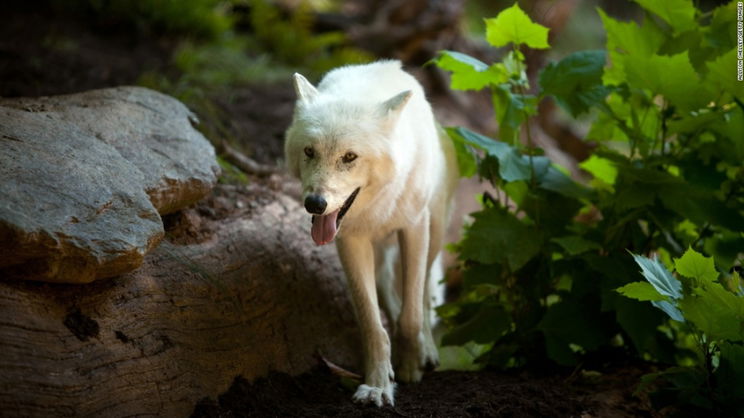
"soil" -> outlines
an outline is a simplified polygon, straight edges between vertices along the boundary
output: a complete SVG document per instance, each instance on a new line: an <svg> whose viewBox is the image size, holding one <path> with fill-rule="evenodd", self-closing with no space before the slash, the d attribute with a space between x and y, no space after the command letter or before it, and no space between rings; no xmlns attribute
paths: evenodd
<svg viewBox="0 0 744 418"><path fill-rule="evenodd" d="M587 417L635 417L652 416L640 400L632 397L632 388L644 371L637 367L628 366L608 374L590 374L578 376L534 376L524 373L518 375L492 371L466 372L448 371L428 373L419 384L398 385L395 407L358 406L350 400L357 382L339 378L321 367L296 378L276 372L251 383L240 377L236 378L229 390L216 400L204 399L195 408L192 417L210 418L223 417Z"/></svg>
<svg viewBox="0 0 744 418"><path fill-rule="evenodd" d="M204 399L194 407L194 417L285 416L319 417L324 416L358 417L375 416L431 417L465 417L488 416L511 417L620 417L653 416L646 402L631 395L641 375L649 371L649 366L625 365L602 373L558 372L548 376L526 373L505 373L493 371L465 372L444 371L427 374L420 384L398 386L395 407L378 408L355 405L350 401L356 383L333 374L326 368L320 366L308 374L296 377L275 373L251 383L237 375L230 389L217 399ZM69 93L124 84L135 84L142 72L150 70L172 71L168 64L175 44L173 40L146 36L139 32L89 25L79 15L54 12L14 1L4 3L0 31L0 96L33 96ZM216 102L226 114L228 127L259 162L270 164L280 158L283 133L289 122L294 99L290 87L286 86L249 86L232 90L230 97L217 98ZM218 187L210 196L189 209L164 218L168 240L174 244L198 243L210 238L209 225L240 211L249 211L262 196L260 188L228 186ZM98 334L98 325L77 311L72 311L64 322L81 340ZM250 180L260 182L282 189L281 176ZM127 335L117 335L117 339L128 340Z"/></svg>

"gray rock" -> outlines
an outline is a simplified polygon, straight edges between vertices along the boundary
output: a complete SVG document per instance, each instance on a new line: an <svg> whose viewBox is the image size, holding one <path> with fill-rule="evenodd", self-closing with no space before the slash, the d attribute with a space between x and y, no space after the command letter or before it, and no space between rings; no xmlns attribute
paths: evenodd
<svg viewBox="0 0 744 418"><path fill-rule="evenodd" d="M122 157L137 167L144 175L144 187L160 214L171 213L200 199L215 185L218 171L213 146L191 125L197 120L195 115L180 102L166 95L142 87L120 87L90 91L77 94L36 98L0 99L0 105L36 112L51 114L54 119L71 123L90 133L101 141L115 148Z"/></svg>
<svg viewBox="0 0 744 418"><path fill-rule="evenodd" d="M142 88L125 87L92 91L79 94L31 99L0 99L0 278L16 278L54 282L84 283L125 273L139 267L146 253L158 244L163 235L163 226L159 215L177 210L194 202L207 193L215 183L218 171L213 148L190 124L191 114L187 108L173 98Z"/></svg>

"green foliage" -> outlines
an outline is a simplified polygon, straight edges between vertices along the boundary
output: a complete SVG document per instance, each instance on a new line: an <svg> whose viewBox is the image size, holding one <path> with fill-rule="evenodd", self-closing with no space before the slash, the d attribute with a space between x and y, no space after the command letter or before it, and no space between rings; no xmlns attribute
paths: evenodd
<svg viewBox="0 0 744 418"><path fill-rule="evenodd" d="M143 32L154 32L191 35L200 38L212 39L217 37L232 27L233 21L228 12L230 2L222 0L72 0L51 0L55 7L62 8L74 8L87 13L103 24L109 25L113 24L124 25Z"/></svg>
<svg viewBox="0 0 744 418"><path fill-rule="evenodd" d="M472 226L466 233L466 238L459 249L462 257L484 264L491 264L498 263L514 271L519 269L539 251L541 242L537 230L521 222L512 214L507 211L497 207L482 211L473 215L475 220ZM529 235L532 239L520 239Z"/></svg>
<svg viewBox="0 0 744 418"><path fill-rule="evenodd" d="M312 32L313 20L313 11L309 2L305 1L299 3L288 18L282 17L277 7L268 0L246 0L250 8L249 22L253 30L253 38L257 49L266 52L270 52L276 61L292 67L310 70L314 77L340 65L367 62L373 59L370 55L360 50L347 45L344 34L340 32L330 32L317 35Z"/></svg>
<svg viewBox="0 0 744 418"><path fill-rule="evenodd" d="M498 141L461 127L445 128L454 142L462 176L478 175L500 190L495 197L484 195L482 211L476 212L461 241L453 246L458 253L464 280L461 299L440 308L439 313L452 327L453 333L443 339L446 344L478 343L485 349L475 361L499 367L539 364L547 358L560 365L574 365L600 354L615 353L620 343L633 355L666 363L697 364L694 374L682 366L660 376L674 388L668 402L681 402L680 387L697 408L729 408L726 398L742 390L708 383L741 370L742 285L737 275L719 275L741 261L744 244L744 84L734 81L735 39L719 32L732 25L733 2L704 15L695 9L690 0L637 0L648 15L641 24L619 21L598 10L607 32L606 51L580 51L548 65L539 73L537 89L530 89L522 47L547 48L547 29L531 21L516 5L487 21L486 40L496 47L510 45L500 62L485 63L458 52L444 51L432 62L451 73L453 89L490 91L499 128ZM527 123L543 100L553 100L571 116L588 115L594 119L587 137L597 143L594 154L580 165L592 178L585 184L577 183L533 146ZM711 355L694 355L687 340L704 341ZM658 260L629 254L658 254ZM682 280L669 273L673 266Z"/></svg>
<svg viewBox="0 0 744 418"><path fill-rule="evenodd" d="M610 89L602 84L602 76L606 58L606 51L582 51L571 54L558 63L549 63L540 74L540 85L545 95L550 95L564 108L574 116L584 113L591 107L601 103L608 94Z"/></svg>
<svg viewBox="0 0 744 418"><path fill-rule="evenodd" d="M512 43L516 45L524 44L530 48L541 49L549 48L548 41L548 28L533 22L525 12L524 13L516 2L513 6L501 12L496 18L490 19L486 19L486 38L489 43L497 48Z"/></svg>
<svg viewBox="0 0 744 418"><path fill-rule="evenodd" d="M605 185L610 186L614 184L617 177L618 171L612 160L600 157L595 154L590 156L587 160L581 162L579 166L584 170L593 176L595 183L599 182L600 185Z"/></svg>
<svg viewBox="0 0 744 418"><path fill-rule="evenodd" d="M744 370L744 295L727 290L716 280L719 276L712 257L707 257L689 248L681 258L675 260L674 265L679 277L674 277L670 271L656 261L639 255L633 256L641 267L647 282L634 282L616 290L626 296L641 301L651 300L653 305L670 315L671 319L685 324L699 345L699 353L702 360L699 365L674 368L651 376L648 380L663 379L663 389L674 396L677 404L692 403L693 407L704 407L732 414L744 414L744 407L740 403L742 391L739 387L732 390L731 384L741 380L743 375L736 375ZM667 305L659 305L662 299ZM674 288L670 295L669 288Z"/></svg>
<svg viewBox="0 0 744 418"><path fill-rule="evenodd" d="M666 22L673 28L675 32L682 32L694 28L697 24L695 19L696 11L691 0L667 0L663 1L655 0L635 0L644 8L658 16Z"/></svg>
<svg viewBox="0 0 744 418"><path fill-rule="evenodd" d="M173 56L173 62L180 75L177 79L153 80L153 75L148 75L145 81L149 86L158 87L183 99L198 96L203 101L204 91L220 92L235 85L255 83L271 83L286 79L295 71L304 71L316 76L339 65L366 61L370 58L361 51L345 46L344 34L334 33L317 35L312 33L312 10L307 2L302 2L287 18L281 15L278 8L267 0L248 0L244 2L232 1L239 4L245 3L250 7L246 18L253 32L249 34L237 32L232 26L242 22L240 15L229 13L231 24L216 37L207 41L186 40L179 45ZM233 2L221 2L224 9Z"/></svg>
<svg viewBox="0 0 744 418"><path fill-rule="evenodd" d="M442 51L437 61L437 65L441 68L446 70L452 72L451 84L453 89L464 90L479 90L492 84L497 85L506 81L508 76L505 69L502 65L496 65L490 66L477 59L467 55L452 51Z"/></svg>
<svg viewBox="0 0 744 418"><path fill-rule="evenodd" d="M690 249L684 253L684 255L678 259L674 259L674 265L677 272L683 276L693 279L702 280L706 282L713 282L718 278L719 274L716 269L712 258L704 256Z"/></svg>
<svg viewBox="0 0 744 418"><path fill-rule="evenodd" d="M617 291L627 297L641 301L661 301L666 300L666 297L657 291L651 283L645 282L634 282L617 289Z"/></svg>

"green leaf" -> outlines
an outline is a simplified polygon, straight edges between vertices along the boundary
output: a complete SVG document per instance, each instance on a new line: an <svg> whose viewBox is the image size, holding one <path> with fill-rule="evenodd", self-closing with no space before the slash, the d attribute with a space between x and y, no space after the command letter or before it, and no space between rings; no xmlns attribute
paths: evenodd
<svg viewBox="0 0 744 418"><path fill-rule="evenodd" d="M586 140L594 140L602 142L628 142L628 137L622 127L618 125L618 120L627 119L625 115L627 113L629 116L629 112L618 112L617 108L622 109L628 104L624 103L618 104L618 94L609 94L607 101L608 108L611 109L614 115L607 112L601 112L595 120L586 136Z"/></svg>
<svg viewBox="0 0 744 418"><path fill-rule="evenodd" d="M467 143L463 142L460 136L450 134L449 130L446 129L448 135L452 140L455 151L460 176L468 178L476 174L478 169L476 157L469 147Z"/></svg>
<svg viewBox="0 0 744 418"><path fill-rule="evenodd" d="M663 311L672 319L681 322L685 322L685 318L677 307L668 301L651 301L652 305Z"/></svg>
<svg viewBox="0 0 744 418"><path fill-rule="evenodd" d="M453 329L443 336L442 341L442 345L462 345L470 341L483 344L495 342L504 334L510 330L511 324L511 319L503 307L489 303L484 303L476 314L468 320Z"/></svg>
<svg viewBox="0 0 744 418"><path fill-rule="evenodd" d="M651 190L634 187L618 187L618 191L612 200L615 209L619 211L625 211L652 205L654 203L655 193Z"/></svg>
<svg viewBox="0 0 744 418"><path fill-rule="evenodd" d="M600 245L594 242L585 239L579 236L572 235L574 236L557 237L550 240L557 243L570 255L578 255L593 250L601 249Z"/></svg>
<svg viewBox="0 0 744 418"><path fill-rule="evenodd" d="M632 254L635 261L641 267L643 276L661 295L670 297L674 299L678 299L682 297L682 287L680 282L675 278L671 274L656 258L652 259L643 256Z"/></svg>
<svg viewBox="0 0 744 418"><path fill-rule="evenodd" d="M739 297L727 290L717 283L709 283L703 288L695 288L693 295L684 298L679 305L686 318L693 323L711 339L725 339L733 342L744 341L744 297Z"/></svg>
<svg viewBox="0 0 744 418"><path fill-rule="evenodd" d="M474 214L475 222L465 231L465 238L461 245L460 259L471 260L484 264L506 263L512 272L517 271L538 253L542 244L542 237L539 231L523 223L512 214L501 208L488 208Z"/></svg>
<svg viewBox="0 0 744 418"><path fill-rule="evenodd" d="M573 364L571 358L569 344L576 344L587 350L594 350L608 339L608 330L603 326L599 312L599 306L593 306L584 300L563 300L550 306L537 327L544 333L548 347L549 354L553 360L565 365Z"/></svg>
<svg viewBox="0 0 744 418"><path fill-rule="evenodd" d="M617 176L618 171L617 168L611 160L600 157L596 155L592 155L586 160L580 163L579 166L580 167L591 174L596 178L608 184L613 185Z"/></svg>
<svg viewBox="0 0 744 418"><path fill-rule="evenodd" d="M739 400L744 399L744 346L736 344L726 343L719 344L720 352L720 363L714 374L717 384L721 392L725 393L733 400Z"/></svg>
<svg viewBox="0 0 744 418"><path fill-rule="evenodd" d="M598 51L580 51L569 55L557 63L549 63L540 74L539 81L543 94L553 96L558 104L574 116L580 115L596 104L602 102L610 91L608 87L602 85L603 68L606 61L606 51Z"/></svg>
<svg viewBox="0 0 744 418"><path fill-rule="evenodd" d="M673 55L681 53L685 51L690 51L691 59L693 62L693 66L698 67L692 57L694 54L697 59L698 50L702 49L702 41L703 35L697 26L696 28L692 29L674 36L668 37L666 39L657 52L660 55Z"/></svg>
<svg viewBox="0 0 744 418"><path fill-rule="evenodd" d="M497 119L499 123L499 138L504 141L510 143L516 143L518 140L519 128L527 119L529 115L533 115L537 113L537 97L530 95L517 94L512 92L508 85L500 85L493 89L492 97Z"/></svg>
<svg viewBox="0 0 744 418"><path fill-rule="evenodd" d="M692 0L634 0L644 8L652 12L660 17L665 21L677 32L683 32L687 30L695 28L697 24L695 20L695 10Z"/></svg>
<svg viewBox="0 0 744 418"><path fill-rule="evenodd" d="M732 231L744 231L744 219L739 208L728 206L714 195L713 191L694 187L683 181L670 182L668 186L658 188L658 195L664 205L671 210L689 219L698 224L708 223L722 226Z"/></svg>
<svg viewBox="0 0 744 418"><path fill-rule="evenodd" d="M597 9L604 26L607 33L607 50L610 52L616 51L625 54L631 53L635 55L646 56L650 56L657 52L665 38L664 33L653 27L647 22L640 26L634 22L623 22L610 17L602 9Z"/></svg>
<svg viewBox="0 0 744 418"><path fill-rule="evenodd" d="M606 84L618 85L626 81L624 55L631 54L639 59L650 56L657 52L664 41L665 35L656 26L646 22L640 27L634 22L622 22L609 17L603 10L597 9L604 25L607 36L607 42L606 46L611 64L610 68L606 69L603 79Z"/></svg>
<svg viewBox="0 0 744 418"><path fill-rule="evenodd" d="M525 181L522 182L508 183L508 185L517 184L523 184L527 188L527 192L518 202L519 209L528 215L529 219L539 223L540 229L550 235L563 234L567 226L571 224L574 218L583 204L575 198L567 197L552 191L543 187L543 183L539 183L537 188L530 188Z"/></svg>
<svg viewBox="0 0 744 418"><path fill-rule="evenodd" d="M437 66L443 69L451 72L451 88L459 90L479 90L490 85L495 85L508 81L508 76L503 65L497 64L490 66L475 58L468 55L453 51L440 51L439 55L434 61Z"/></svg>
<svg viewBox="0 0 744 418"><path fill-rule="evenodd" d="M646 168L640 168L624 163L618 163L620 169L616 184L617 193L611 199L618 211L653 205L657 198L666 208L700 225L707 222L724 227L732 231L744 231L744 217L737 208L728 206L714 195L713 191L693 186L682 178L676 176L662 170Z"/></svg>
<svg viewBox="0 0 744 418"><path fill-rule="evenodd" d="M648 282L633 282L617 289L616 290L617 292L627 297L640 301L659 301L666 300L666 297L662 295Z"/></svg>
<svg viewBox="0 0 744 418"><path fill-rule="evenodd" d="M735 30L730 29L736 27L737 17L737 5L735 1L730 1L729 3L716 8L711 19L710 24L707 28L705 36L706 40L711 46L720 50L726 50L731 48L735 48L737 35Z"/></svg>
<svg viewBox="0 0 744 418"><path fill-rule="evenodd" d="M668 133L671 134L682 133L689 134L705 128L712 125L718 125L723 123L724 113L713 111L709 111L705 112L700 112L690 116L668 122Z"/></svg>
<svg viewBox="0 0 744 418"><path fill-rule="evenodd" d="M570 342L564 340L559 337L551 335L545 335L545 341L547 354L549 358L559 365L568 366L575 366L578 362L578 357L575 352L571 349Z"/></svg>
<svg viewBox="0 0 744 418"><path fill-rule="evenodd" d="M675 269L680 274L686 277L706 282L713 282L718 278L719 274L715 267L713 257L706 257L690 248L688 250L679 258L674 260Z"/></svg>
<svg viewBox="0 0 744 418"><path fill-rule="evenodd" d="M448 127L446 130L450 136L457 141L461 141L484 151L498 160L499 164L499 174L502 179L509 182L529 179L531 174L528 160L515 149L507 144L492 139L474 132L462 127Z"/></svg>
<svg viewBox="0 0 744 418"><path fill-rule="evenodd" d="M502 275L502 266L499 264L485 264L475 263L469 266L462 272L463 285L469 289L482 285L497 285L500 283Z"/></svg>
<svg viewBox="0 0 744 418"><path fill-rule="evenodd" d="M588 198L592 193L585 187L575 182L567 175L553 165L547 157L541 156L533 156L530 160L530 156L524 156L532 167L537 185L542 188L562 195L570 198L577 199Z"/></svg>
<svg viewBox="0 0 744 418"><path fill-rule="evenodd" d="M615 302L616 319L618 323L630 338L638 353L648 352L661 361L666 361L673 362L674 358L668 346L664 342L668 340L657 331L657 327L662 324L664 318L659 311L649 304L623 297Z"/></svg>
<svg viewBox="0 0 744 418"><path fill-rule="evenodd" d="M668 37L657 52L660 55L673 55L688 51L691 63L695 69L700 74L707 73L705 66L707 62L719 55L722 51L709 45L706 41L704 36L706 31L710 30L710 26L696 26L694 29Z"/></svg>
<svg viewBox="0 0 744 418"><path fill-rule="evenodd" d="M644 59L632 55L624 56L624 64L628 83L634 87L647 89L656 94L661 94L671 101L671 103L686 110L695 110L706 106L711 99L709 94L689 61L687 52L671 56L653 55Z"/></svg>
<svg viewBox="0 0 744 418"><path fill-rule="evenodd" d="M515 45L524 44L531 48L538 49L545 49L549 48L548 39L548 33L549 29L539 24L533 22L527 14L515 3L513 6L504 10L495 18L486 19L486 39L492 45L496 47L504 46L510 43L514 43Z"/></svg>
<svg viewBox="0 0 744 418"><path fill-rule="evenodd" d="M740 257L741 249L744 248L744 234L741 235L736 233L724 232L714 240L709 240L705 246L705 250L713 255L717 265L724 271L731 269ZM739 276L735 274L724 279L731 284L730 290L738 291L744 296L744 282L742 282L742 287L739 287Z"/></svg>
<svg viewBox="0 0 744 418"><path fill-rule="evenodd" d="M744 102L744 82L738 81L735 75L737 68L737 54L736 49L731 49L730 51L707 63L708 73L705 78L706 84L710 86L711 93L714 97L722 92L730 94Z"/></svg>
<svg viewBox="0 0 744 418"><path fill-rule="evenodd" d="M729 113L729 120L724 123L714 125L713 129L720 134L732 140L735 146L738 146L740 155L744 155L744 141L741 140L741 133L744 132L744 108L738 107Z"/></svg>

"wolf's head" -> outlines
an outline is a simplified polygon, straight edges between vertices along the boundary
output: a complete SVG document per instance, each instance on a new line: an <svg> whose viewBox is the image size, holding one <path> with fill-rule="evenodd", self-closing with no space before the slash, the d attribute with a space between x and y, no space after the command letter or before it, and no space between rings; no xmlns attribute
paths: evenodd
<svg viewBox="0 0 744 418"><path fill-rule="evenodd" d="M320 92L300 74L294 74L294 82L297 98L293 121L287 132L285 146L285 157L290 172L302 181L304 207L313 216L312 237L317 245L329 244L336 235L344 217L349 212L354 213L374 198L378 191L392 179L395 170L389 138L400 113L410 98L412 93L407 90L379 103L370 102L364 98L354 99Z"/></svg>

